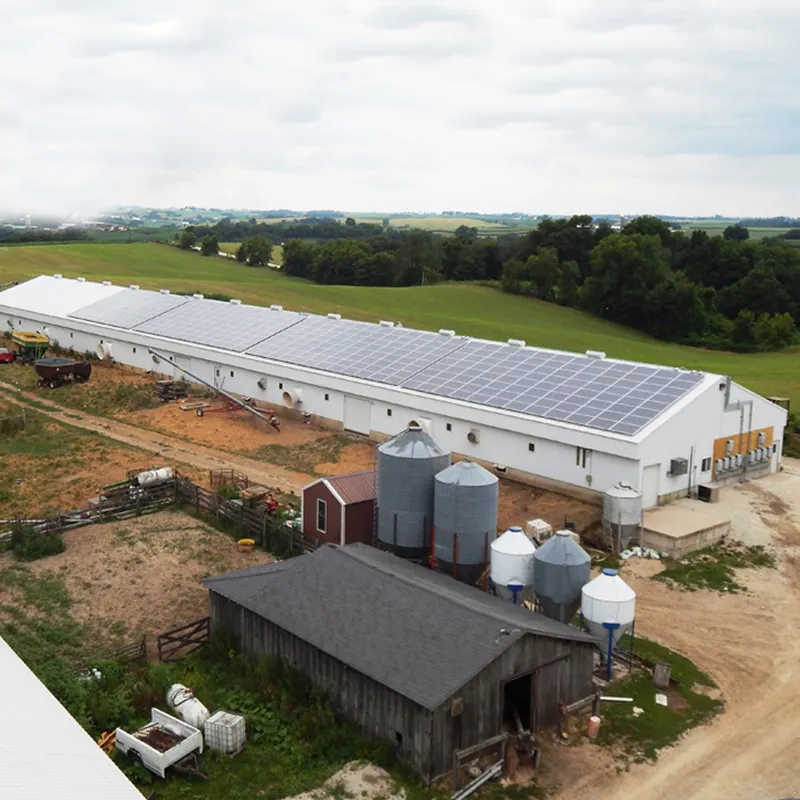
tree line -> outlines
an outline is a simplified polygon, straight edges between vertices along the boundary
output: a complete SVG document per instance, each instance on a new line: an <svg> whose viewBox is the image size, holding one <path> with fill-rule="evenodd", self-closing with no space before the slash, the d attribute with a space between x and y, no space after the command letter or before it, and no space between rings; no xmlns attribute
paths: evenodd
<svg viewBox="0 0 800 800"><path fill-rule="evenodd" d="M72 227L59 230L44 230L33 228L20 229L8 226L0 226L0 242L7 243L62 242L85 241L92 239L87 231L78 227Z"/></svg>
<svg viewBox="0 0 800 800"><path fill-rule="evenodd" d="M234 220L226 218L213 225L208 226L204 225L187 226L186 230L194 234L199 241L206 236L216 236L218 241L238 242L257 237L263 237L278 241L294 238L324 241L341 238L359 239L379 235L384 231L384 225L379 223L357 222L353 217L348 217L342 222L332 217L308 217L300 219L282 220L278 222L259 222L254 218L247 220Z"/></svg>

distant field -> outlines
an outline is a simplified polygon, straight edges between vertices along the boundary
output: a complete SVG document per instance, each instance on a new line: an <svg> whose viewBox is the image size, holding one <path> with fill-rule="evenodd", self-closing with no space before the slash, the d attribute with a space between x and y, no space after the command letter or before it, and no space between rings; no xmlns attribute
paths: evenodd
<svg viewBox="0 0 800 800"><path fill-rule="evenodd" d="M221 242L219 245L220 251L228 253L235 254L242 242ZM282 264L283 258L283 247L280 245L273 245L272 252L272 262L278 264Z"/></svg>
<svg viewBox="0 0 800 800"><path fill-rule="evenodd" d="M209 258L167 246L145 243L128 245L67 245L0 249L0 282L25 279L43 273L59 272L70 278L81 275L94 280L107 279L120 284L135 282L145 288L165 288L225 293L252 303L278 303L289 309L321 313L337 312L346 317L368 320L388 319L402 322L407 326L431 329L454 329L456 333L501 340L517 338L536 346L579 351L590 349L606 351L609 356L700 369L727 374L762 394L789 396L795 408L800 404L800 349L779 353L744 355L703 350L664 343L581 312L473 285L449 284L425 287L389 288L322 286L288 278L275 271L245 267L229 259Z"/></svg>
<svg viewBox="0 0 800 800"><path fill-rule="evenodd" d="M699 220L694 222L682 224L682 230L689 233L694 230L705 230L709 235L716 236L721 236L726 227L734 223ZM756 240L768 237L780 236L788 232L792 228L784 227L748 227L750 238ZM786 240L786 243L792 246L800 246L800 240Z"/></svg>

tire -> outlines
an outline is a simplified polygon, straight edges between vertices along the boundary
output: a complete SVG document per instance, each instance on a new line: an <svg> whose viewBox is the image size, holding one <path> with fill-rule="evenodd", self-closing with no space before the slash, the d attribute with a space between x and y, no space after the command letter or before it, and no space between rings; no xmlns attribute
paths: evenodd
<svg viewBox="0 0 800 800"><path fill-rule="evenodd" d="M203 417L204 415L204 409L202 408L198 408L196 411L196 415L199 417Z"/></svg>

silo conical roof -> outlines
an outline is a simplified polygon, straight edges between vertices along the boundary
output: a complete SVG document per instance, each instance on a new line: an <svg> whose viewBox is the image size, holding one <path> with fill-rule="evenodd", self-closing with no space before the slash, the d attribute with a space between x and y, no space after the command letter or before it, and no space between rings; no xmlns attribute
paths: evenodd
<svg viewBox="0 0 800 800"><path fill-rule="evenodd" d="M436 475L436 481L461 486L472 486L476 487L493 485L499 482L497 477L476 463L469 461L459 461L446 468Z"/></svg>
<svg viewBox="0 0 800 800"><path fill-rule="evenodd" d="M425 459L441 457L447 455L447 451L443 450L430 435L420 428L409 428L378 446L378 451L382 454L395 457L414 459Z"/></svg>
<svg viewBox="0 0 800 800"><path fill-rule="evenodd" d="M536 561L560 566L566 566L586 564L590 563L591 559L590 555L574 541L569 531L557 531L555 535L549 539L536 550Z"/></svg>

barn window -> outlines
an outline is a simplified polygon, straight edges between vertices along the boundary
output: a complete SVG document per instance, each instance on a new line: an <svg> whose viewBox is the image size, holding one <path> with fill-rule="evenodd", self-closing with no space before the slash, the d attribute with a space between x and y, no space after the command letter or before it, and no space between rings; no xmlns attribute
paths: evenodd
<svg viewBox="0 0 800 800"><path fill-rule="evenodd" d="M386 413L387 416L391 417L392 415L392 410L391 408L387 408Z"/></svg>
<svg viewBox="0 0 800 800"><path fill-rule="evenodd" d="M535 443L531 442L529 442L528 445L528 451L531 452L535 452Z"/></svg>
<svg viewBox="0 0 800 800"><path fill-rule="evenodd" d="M327 506L326 501L319 499L317 501L317 530L322 533L326 533L327 513Z"/></svg>
<svg viewBox="0 0 800 800"><path fill-rule="evenodd" d="M588 459L591 452L591 450L586 448L578 447L576 449L576 465L582 468L586 468Z"/></svg>
<svg viewBox="0 0 800 800"><path fill-rule="evenodd" d="M772 448L772 452L773 454L777 453L777 443L773 443Z"/></svg>
<svg viewBox="0 0 800 800"><path fill-rule="evenodd" d="M324 396L325 401L329 401L330 397L328 393L325 393Z"/></svg>
<svg viewBox="0 0 800 800"><path fill-rule="evenodd" d="M230 377L234 377L234 372L232 369L230 372Z"/></svg>
<svg viewBox="0 0 800 800"><path fill-rule="evenodd" d="M216 377L220 377L220 371L219 369L215 369L215 375Z"/></svg>
<svg viewBox="0 0 800 800"><path fill-rule="evenodd" d="M701 471L706 472L710 471L712 466L712 458L708 457L703 459L701 465Z"/></svg>
<svg viewBox="0 0 800 800"><path fill-rule="evenodd" d="M283 383L279 381L278 388L282 390L283 388Z"/></svg>
<svg viewBox="0 0 800 800"><path fill-rule="evenodd" d="M448 432L452 431L452 424L450 423L446 423L446 429Z"/></svg>
<svg viewBox="0 0 800 800"><path fill-rule="evenodd" d="M136 347L133 347L132 350L133 353L135 354L137 352Z"/></svg>
<svg viewBox="0 0 800 800"><path fill-rule="evenodd" d="M73 334L74 333L70 332L70 338L73 338Z"/></svg>

